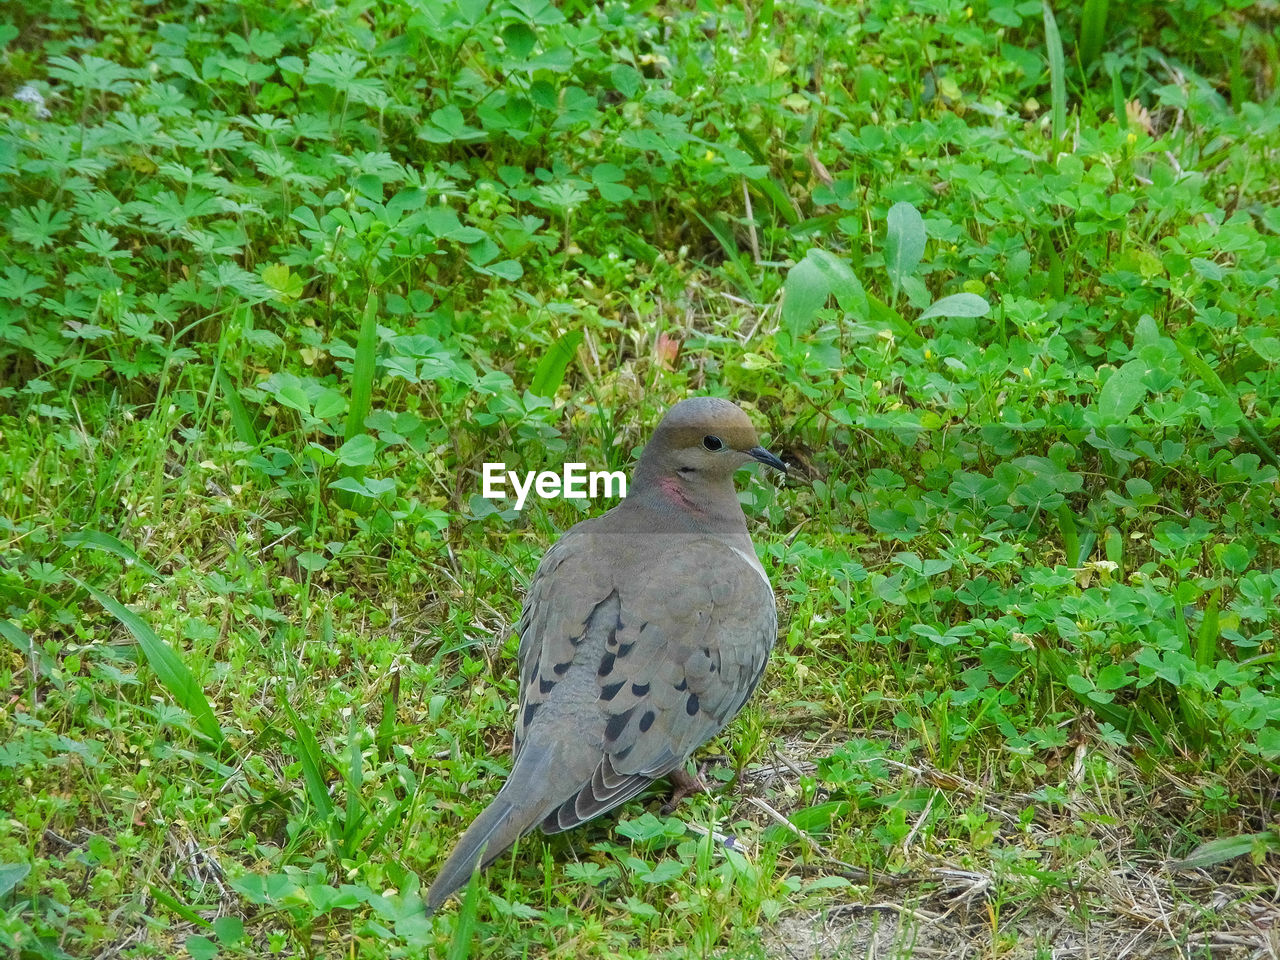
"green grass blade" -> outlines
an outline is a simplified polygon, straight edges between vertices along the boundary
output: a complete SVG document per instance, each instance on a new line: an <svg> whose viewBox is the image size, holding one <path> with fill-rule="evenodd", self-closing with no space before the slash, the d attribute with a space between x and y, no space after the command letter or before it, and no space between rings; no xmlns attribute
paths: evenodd
<svg viewBox="0 0 1280 960"><path fill-rule="evenodd" d="M1218 652L1218 641L1220 634L1220 605L1222 589L1220 586L1209 595L1203 619L1197 634L1194 658L1198 667L1208 668L1214 665Z"/></svg>
<svg viewBox="0 0 1280 960"><path fill-rule="evenodd" d="M783 189L769 176L749 180L748 182L769 199L774 210L778 211L789 227L793 228L799 224L800 218L792 202Z"/></svg>
<svg viewBox="0 0 1280 960"><path fill-rule="evenodd" d="M1079 541L1077 565L1083 565L1092 555L1098 539L1096 531L1087 530L1080 536Z"/></svg>
<svg viewBox="0 0 1280 960"><path fill-rule="evenodd" d="M1035 644L1040 664L1045 669L1040 672L1042 677L1047 671L1048 677L1066 689L1080 704L1100 718L1122 732L1127 733L1133 729L1134 715L1130 709L1116 704L1099 703L1071 690L1067 680L1071 673L1066 661L1053 645L1053 639Z"/></svg>
<svg viewBox="0 0 1280 960"><path fill-rule="evenodd" d="M376 366L378 297L376 290L371 289L367 297L357 341L350 384L350 400L343 438L348 441L365 431L364 422L370 410Z"/></svg>
<svg viewBox="0 0 1280 960"><path fill-rule="evenodd" d="M207 928L212 928L212 923L201 916L189 907L152 883L149 888L152 898L178 916L190 923Z"/></svg>
<svg viewBox="0 0 1280 960"><path fill-rule="evenodd" d="M563 382L568 367L584 337L583 330L572 330L556 340L542 357L536 369L529 389L532 394L548 399L553 398Z"/></svg>
<svg viewBox="0 0 1280 960"><path fill-rule="evenodd" d="M752 185L771 201L775 208L792 229L800 223L800 216L787 192L770 173L765 176L748 180ZM744 125L738 124L735 129L741 144L757 165L765 166L768 170L770 165L767 157L758 143Z"/></svg>
<svg viewBox="0 0 1280 960"><path fill-rule="evenodd" d="M1042 0L1043 14L1046 48L1050 71L1053 148L1050 155L1056 154L1064 139L1066 130L1066 108L1065 61L1061 37L1053 10L1049 0Z"/></svg>
<svg viewBox="0 0 1280 960"><path fill-rule="evenodd" d="M211 706L199 684L181 658L170 646L160 639L148 624L118 601L72 576L74 581L91 595L129 631L138 643L150 667L178 705L193 717L197 731L217 747L224 743L224 737Z"/></svg>
<svg viewBox="0 0 1280 960"><path fill-rule="evenodd" d="M1109 5L1109 0L1085 0L1082 8L1078 52L1081 68L1086 70L1100 55L1105 37Z"/></svg>
<svg viewBox="0 0 1280 960"><path fill-rule="evenodd" d="M327 824L331 824L335 808L323 776L323 757L317 738L309 726L299 717L290 704L286 702L284 708L289 717L295 733L295 745L299 762L301 766L307 795L317 812L319 818Z"/></svg>
<svg viewBox="0 0 1280 960"><path fill-rule="evenodd" d="M396 708L399 691L399 671L392 674L391 688L383 698L381 715L375 737L375 743L377 756L380 763L385 763L390 761L392 757L392 745L394 737Z"/></svg>
<svg viewBox="0 0 1280 960"><path fill-rule="evenodd" d="M8 620L0 620L0 635L7 639L24 658L33 672L39 676L51 680L57 688L62 689L64 682L61 678L55 679L55 675L53 658L24 631L15 622ZM31 696L33 704L38 696L34 684L31 688Z"/></svg>
<svg viewBox="0 0 1280 960"><path fill-rule="evenodd" d="M871 322L882 325L900 339L908 343L923 343L923 339L915 327L906 321L897 310L879 299L868 291L866 295Z"/></svg>
<svg viewBox="0 0 1280 960"><path fill-rule="evenodd" d="M1104 551L1105 559L1109 562L1115 564L1116 569L1113 575L1118 581L1123 581L1125 577L1125 546L1123 536L1115 526L1108 526L1104 532Z"/></svg>
<svg viewBox="0 0 1280 960"><path fill-rule="evenodd" d="M713 220L705 217L696 210L690 210L694 215L718 241L729 261L735 268L730 275L730 279L734 281L744 295L754 304L759 303L759 290L751 278L751 273L747 260L740 251L731 233Z"/></svg>
<svg viewBox="0 0 1280 960"><path fill-rule="evenodd" d="M349 441L366 432L364 422L370 412L376 367L378 298L376 290L371 289L368 294L358 335L350 382L350 397L344 429L344 440ZM337 502L345 508L351 509L367 503L368 499L349 490L338 489ZM366 467L354 464L342 464L338 470L341 477L363 481Z"/></svg>
<svg viewBox="0 0 1280 960"><path fill-rule="evenodd" d="M227 405L230 415L233 429L239 441L255 449L261 444L252 419L242 401L238 390L224 369L218 368L216 379L219 389Z"/></svg>
<svg viewBox="0 0 1280 960"><path fill-rule="evenodd" d="M765 842L776 843L792 842L803 839L805 835L827 833L834 819L847 817L853 808L853 804L846 800L824 802L801 809L790 815L787 819L790 825L783 823L773 823L763 831L762 838Z"/></svg>
<svg viewBox="0 0 1280 960"><path fill-rule="evenodd" d="M1245 37L1246 33L1243 23L1238 29L1236 42L1233 46L1228 60L1229 70L1229 87L1232 107L1238 112L1244 103L1250 100L1250 72L1247 68L1244 57L1245 51Z"/></svg>
<svg viewBox="0 0 1280 960"><path fill-rule="evenodd" d="M1259 833L1220 837L1197 846L1185 859L1170 863L1170 868L1177 871L1208 868L1256 851L1270 855L1280 852L1280 838L1273 830Z"/></svg>
<svg viewBox="0 0 1280 960"><path fill-rule="evenodd" d="M1129 126L1129 121L1125 98L1119 71L1114 69L1110 75L1111 94L1113 115L1117 124L1121 130L1127 130Z"/></svg>
<svg viewBox="0 0 1280 960"><path fill-rule="evenodd" d="M1182 718L1182 732L1187 744L1196 750L1202 749L1205 744L1206 721L1203 714L1201 691L1189 682L1180 685L1176 690L1179 711ZM1183 605L1175 602L1174 607L1174 624L1183 655L1194 662L1196 652L1192 643Z"/></svg>
<svg viewBox="0 0 1280 960"><path fill-rule="evenodd" d="M349 722L348 760L345 785L346 797L346 809L343 827L343 837L344 855L351 857L358 842L361 827L365 820L365 813L361 801L361 794L363 779L363 760L360 745L357 713L353 709Z"/></svg>
<svg viewBox="0 0 1280 960"><path fill-rule="evenodd" d="M404 814L413 807L416 801L412 795L405 798L389 809L375 827L365 834L359 841L360 846L366 849L380 849L383 841L393 828L404 825ZM368 810L365 817L368 819Z"/></svg>
<svg viewBox="0 0 1280 960"><path fill-rule="evenodd" d="M114 536L95 530L82 530L63 537L61 542L66 547L73 548L82 546L115 555L153 578L159 579L161 574L139 557L134 549Z"/></svg>
<svg viewBox="0 0 1280 960"><path fill-rule="evenodd" d="M1176 339L1175 345L1183 357L1204 383L1220 396L1238 407L1240 403L1238 399L1196 349ZM1264 442L1247 416L1242 416L1240 426L1252 441L1262 457L1274 466L1280 468L1280 459L1268 444Z"/></svg>
<svg viewBox="0 0 1280 960"><path fill-rule="evenodd" d="M1067 566L1079 566L1085 558L1081 556L1080 540L1074 515L1069 505L1065 501L1058 506L1055 513L1063 543Z"/></svg>
<svg viewBox="0 0 1280 960"><path fill-rule="evenodd" d="M447 960L467 960L471 953L471 944L476 932L476 919L481 883L481 871L475 870L464 890L461 905L458 911L454 933L447 952Z"/></svg>

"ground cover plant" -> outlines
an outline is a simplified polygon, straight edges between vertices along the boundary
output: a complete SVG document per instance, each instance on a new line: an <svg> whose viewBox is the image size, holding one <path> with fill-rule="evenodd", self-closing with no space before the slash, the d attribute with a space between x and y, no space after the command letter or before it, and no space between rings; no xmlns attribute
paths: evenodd
<svg viewBox="0 0 1280 960"><path fill-rule="evenodd" d="M1064 4L1030 0L694 3L467 0L220 5L32 0L0 11L0 945L25 957L974 957L1275 956L1280 593L1280 117L1276 4L1227 0ZM702 754L721 789L665 817L652 797L560 839L531 838L431 923L422 915L419 890L505 772L516 677L512 626L535 563L560 531L606 503L488 501L479 496L482 463L501 459L514 469L625 468L666 406L694 392L741 401L794 471L785 486L754 479L743 502L780 602L780 635L768 676L747 711Z"/></svg>

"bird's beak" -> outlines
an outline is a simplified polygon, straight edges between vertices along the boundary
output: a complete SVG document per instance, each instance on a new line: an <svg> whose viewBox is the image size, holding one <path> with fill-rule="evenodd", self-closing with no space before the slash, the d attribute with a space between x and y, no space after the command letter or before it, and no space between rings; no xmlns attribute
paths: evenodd
<svg viewBox="0 0 1280 960"><path fill-rule="evenodd" d="M757 461L773 468L781 471L785 474L788 468L782 460L761 446L757 446L750 449L746 452L750 457Z"/></svg>

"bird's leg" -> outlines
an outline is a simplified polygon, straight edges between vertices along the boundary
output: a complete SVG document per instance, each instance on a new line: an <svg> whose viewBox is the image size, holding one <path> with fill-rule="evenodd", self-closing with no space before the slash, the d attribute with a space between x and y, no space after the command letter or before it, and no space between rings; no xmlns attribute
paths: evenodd
<svg viewBox="0 0 1280 960"><path fill-rule="evenodd" d="M659 811L665 816L673 812L682 800L695 794L711 792L703 779L708 769L707 764L703 762L696 775L690 775L683 767L679 767L667 774L667 778L673 789L670 798Z"/></svg>

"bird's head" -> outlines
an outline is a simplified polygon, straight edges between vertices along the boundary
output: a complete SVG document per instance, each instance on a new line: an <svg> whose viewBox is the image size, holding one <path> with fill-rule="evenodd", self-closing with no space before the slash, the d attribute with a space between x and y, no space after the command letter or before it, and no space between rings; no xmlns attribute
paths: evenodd
<svg viewBox="0 0 1280 960"><path fill-rule="evenodd" d="M751 462L760 462L783 472L787 469L783 461L760 445L756 429L742 409L730 401L713 397L696 397L681 401L671 408L658 426L642 455L637 476L657 480L674 477L691 485L719 484L730 479L736 470Z"/></svg>

